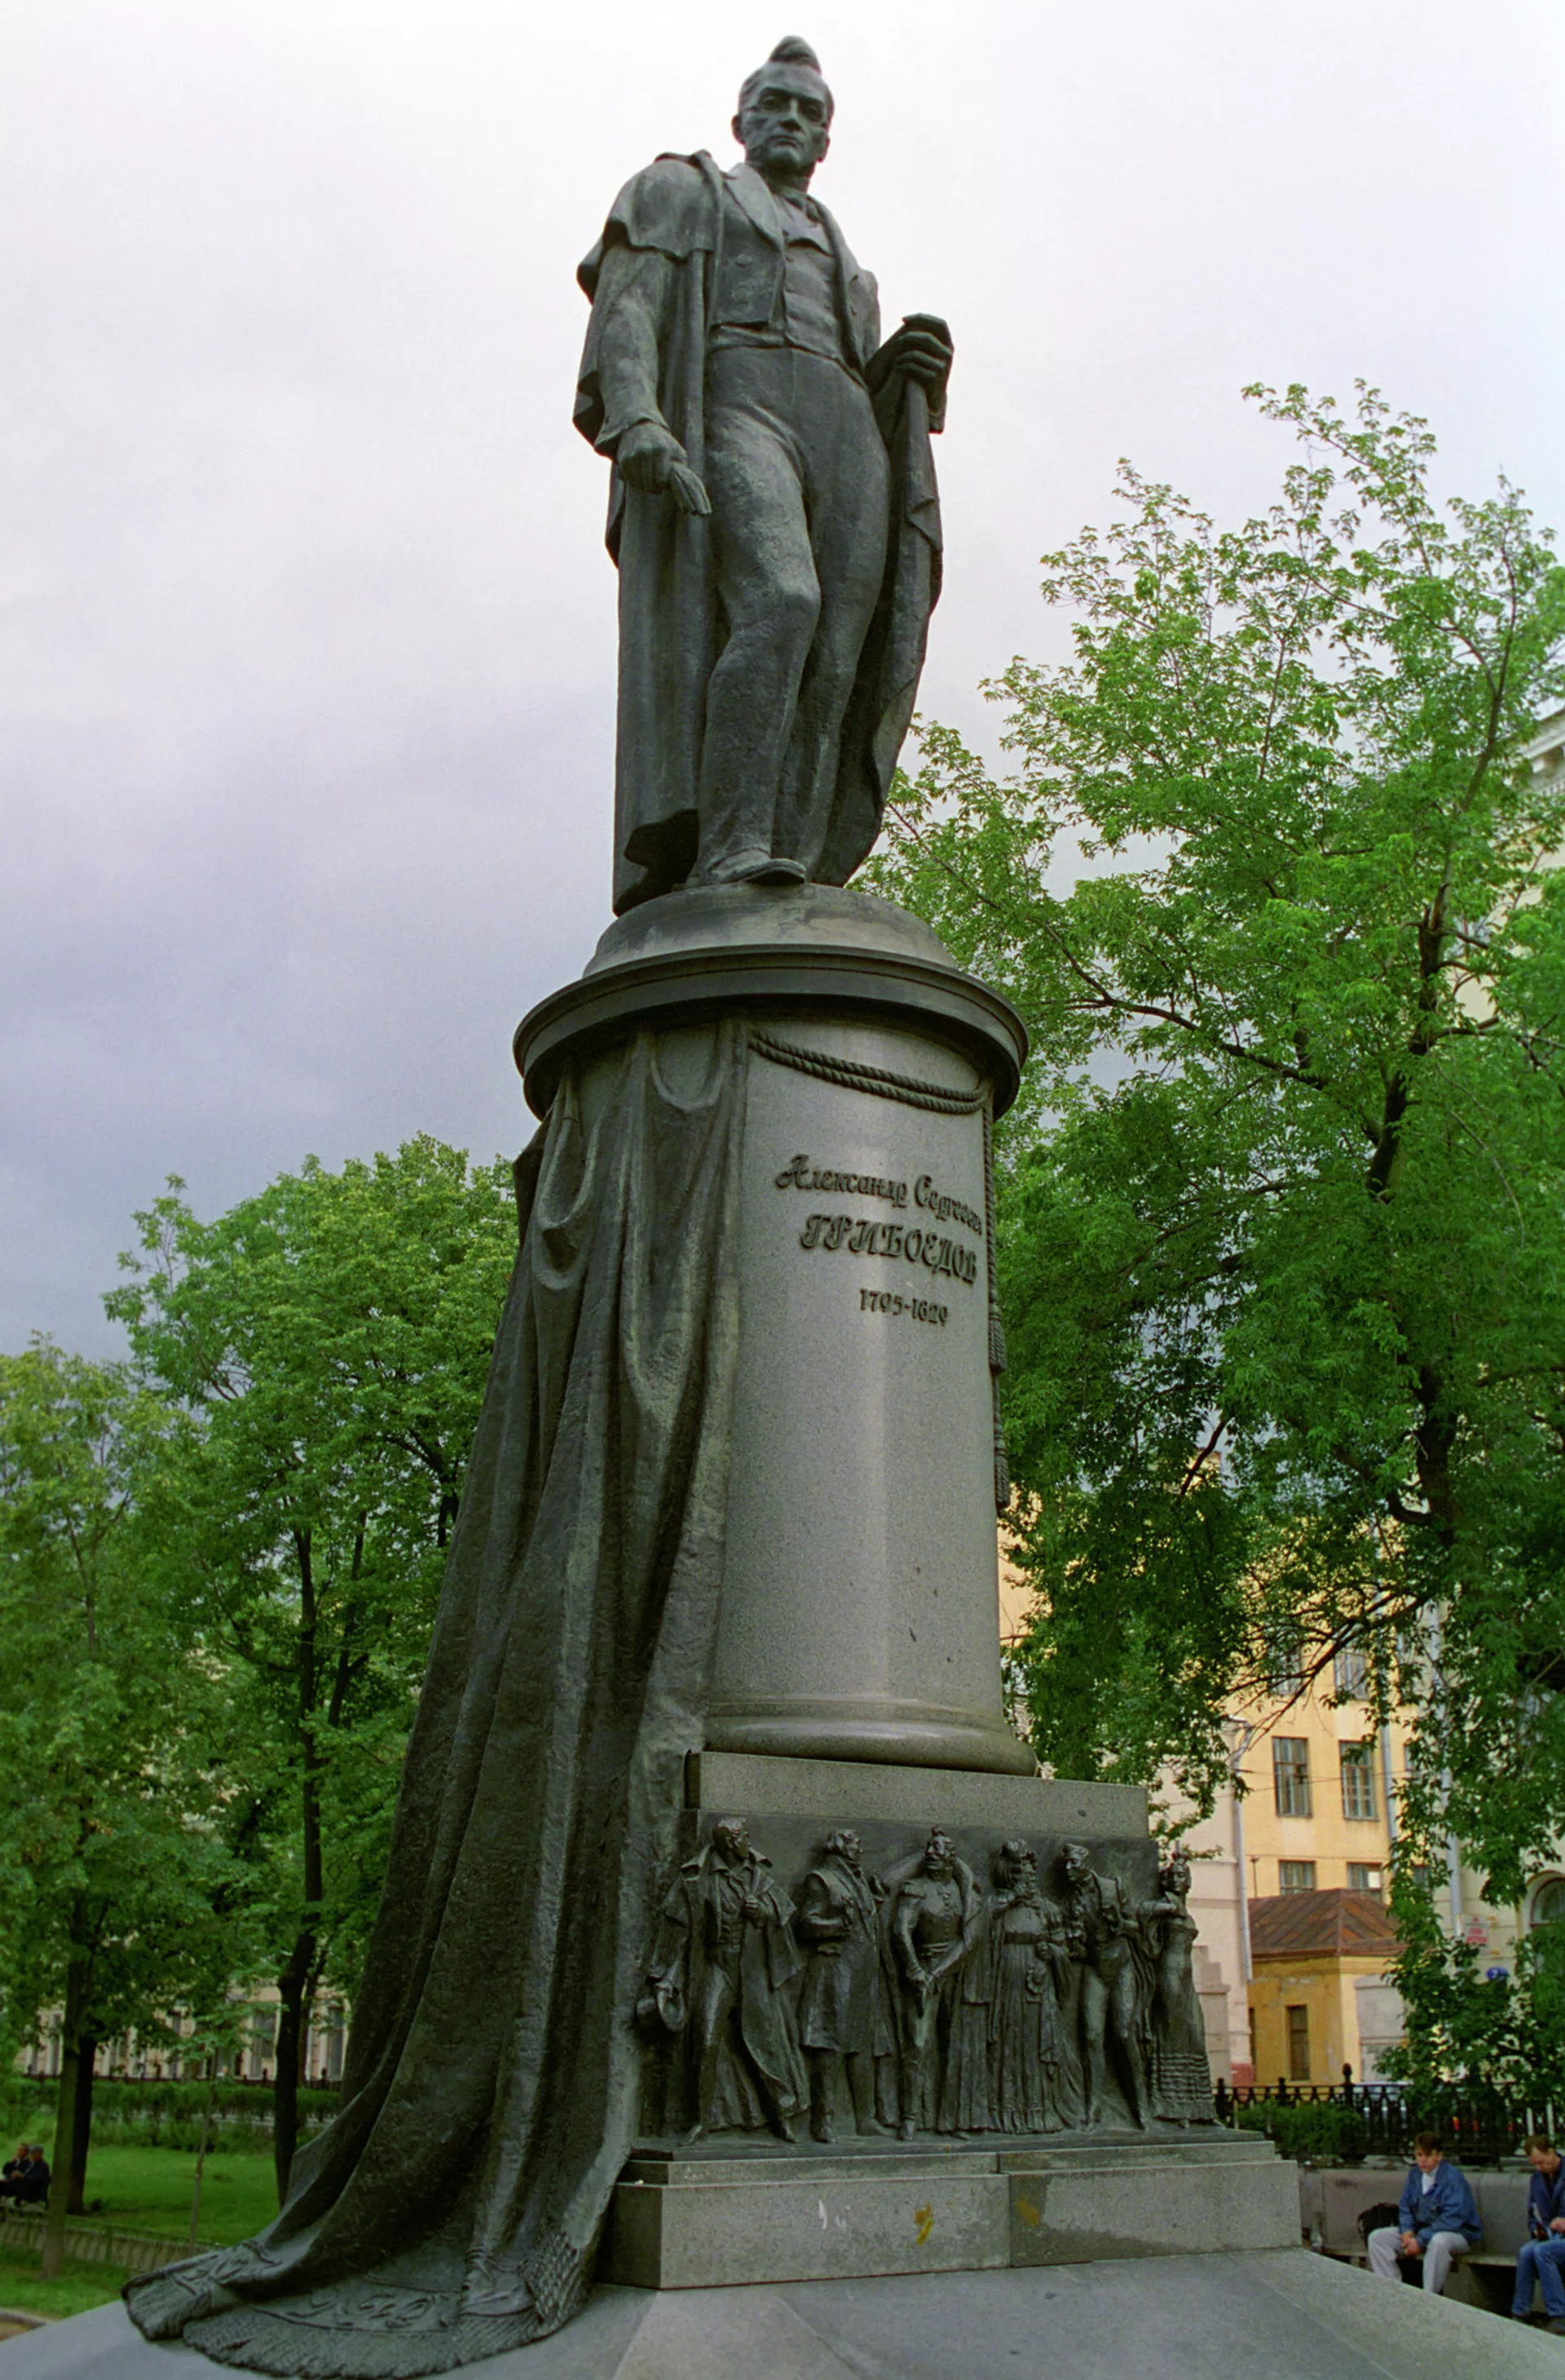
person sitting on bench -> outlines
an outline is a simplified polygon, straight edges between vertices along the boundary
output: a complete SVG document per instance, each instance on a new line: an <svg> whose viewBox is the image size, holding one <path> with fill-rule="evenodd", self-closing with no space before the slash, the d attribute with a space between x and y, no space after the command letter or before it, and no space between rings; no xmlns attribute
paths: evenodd
<svg viewBox="0 0 1565 2380"><path fill-rule="evenodd" d="M1366 2243L1371 2270L1382 2278L1400 2279L1399 2257L1421 2259L1423 2288L1433 2294L1442 2292L1453 2260L1481 2240L1481 2225L1472 2191L1461 2170L1444 2157L1436 2134L1423 2131L1414 2139L1414 2157L1398 2209L1398 2223L1371 2231Z"/></svg>
<svg viewBox="0 0 1565 2380"><path fill-rule="evenodd" d="M0 2183L0 2197L19 2204L42 2204L47 2197L50 2181L50 2172L42 2146L35 2145L18 2150L18 2157L8 2162Z"/></svg>
<svg viewBox="0 0 1565 2380"><path fill-rule="evenodd" d="M1519 2251L1511 2318L1526 2322L1530 2317L1535 2282L1540 2287L1549 2332L1565 2337L1565 2162L1546 2136L1535 2133L1523 2143L1533 2170L1527 2210L1530 2239Z"/></svg>

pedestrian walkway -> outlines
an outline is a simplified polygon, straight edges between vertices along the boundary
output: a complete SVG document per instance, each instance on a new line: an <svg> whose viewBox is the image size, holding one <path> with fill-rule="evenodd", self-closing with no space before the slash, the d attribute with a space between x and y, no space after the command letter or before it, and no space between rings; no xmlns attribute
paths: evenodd
<svg viewBox="0 0 1565 2380"><path fill-rule="evenodd" d="M881 2279L663 2291L601 2288L581 2317L551 2341L474 2366L474 2380L1119 2380L1144 2369L1165 2380L1560 2380L1561 2343L1546 2335L1292 2249ZM0 2362L0 2380L217 2380L219 2368L200 2356L145 2344L116 2304L11 2342ZM432 2367L418 2359L416 2333L403 2335L405 2380Z"/></svg>

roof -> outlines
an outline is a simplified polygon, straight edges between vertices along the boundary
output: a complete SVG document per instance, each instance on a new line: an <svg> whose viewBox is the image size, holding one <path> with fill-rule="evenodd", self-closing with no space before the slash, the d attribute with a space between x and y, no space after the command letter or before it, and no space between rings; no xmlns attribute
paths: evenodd
<svg viewBox="0 0 1565 2380"><path fill-rule="evenodd" d="M1338 1888L1288 1893L1251 1900L1248 1910L1252 1956L1256 1961L1339 1956L1392 1957L1401 1946L1395 1925L1377 1893Z"/></svg>

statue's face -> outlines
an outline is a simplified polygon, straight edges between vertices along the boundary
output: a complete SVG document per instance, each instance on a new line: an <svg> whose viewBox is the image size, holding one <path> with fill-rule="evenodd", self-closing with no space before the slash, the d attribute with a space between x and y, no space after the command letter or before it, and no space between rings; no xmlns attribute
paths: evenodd
<svg viewBox="0 0 1565 2380"><path fill-rule="evenodd" d="M762 79L733 122L733 132L745 150L746 164L770 179L806 180L829 149L831 105L826 87L820 77L803 65L775 62L766 67Z"/></svg>
<svg viewBox="0 0 1565 2380"><path fill-rule="evenodd" d="M749 1850L747 1827L743 1820L722 1823L714 1828L714 1842L722 1855L732 1863L736 1863L747 1856Z"/></svg>
<svg viewBox="0 0 1565 2380"><path fill-rule="evenodd" d="M946 1877L952 1874L954 1846L949 1837L937 1833L930 1838L924 1858L925 1870L932 1876Z"/></svg>

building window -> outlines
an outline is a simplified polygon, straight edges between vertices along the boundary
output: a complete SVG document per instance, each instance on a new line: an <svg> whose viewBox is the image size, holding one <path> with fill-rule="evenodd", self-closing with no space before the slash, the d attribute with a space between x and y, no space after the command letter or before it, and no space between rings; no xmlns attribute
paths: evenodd
<svg viewBox="0 0 1565 2380"><path fill-rule="evenodd" d="M1348 1888L1380 1893L1383 1887L1383 1870L1381 1866L1364 1863L1349 1862L1347 1867Z"/></svg>
<svg viewBox="0 0 1565 2380"><path fill-rule="evenodd" d="M1308 2015L1307 2007L1301 2005L1286 2007L1289 2063L1289 2080L1296 2082L1308 2082L1310 2078L1310 2058Z"/></svg>
<svg viewBox="0 0 1565 2380"><path fill-rule="evenodd" d="M1538 1888L1534 1898L1532 1914L1534 1925L1553 1923L1565 1916L1565 1878L1558 1877L1547 1878Z"/></svg>
<svg viewBox="0 0 1565 2380"><path fill-rule="evenodd" d="M1333 1661L1335 1695L1341 1700L1359 1700L1365 1697L1367 1682L1366 1658L1361 1648L1346 1647L1338 1651Z"/></svg>
<svg viewBox="0 0 1565 2380"><path fill-rule="evenodd" d="M1344 1743L1340 1748L1342 1806L1343 1817L1353 1820L1376 1820L1377 1813L1374 1768L1372 1763L1373 1742Z"/></svg>
<svg viewBox="0 0 1565 2380"><path fill-rule="evenodd" d="M1315 1888L1315 1860L1279 1860L1277 1864L1277 1888L1280 1892L1313 1892Z"/></svg>
<svg viewBox="0 0 1565 2380"><path fill-rule="evenodd" d="M277 2014L274 2008L264 2004L252 2008L250 2014L250 2036L249 2049L252 2079L270 2080L270 2059L274 2052L277 2026Z"/></svg>
<svg viewBox="0 0 1565 2380"><path fill-rule="evenodd" d="M1290 1696L1302 1691L1304 1683L1301 1640L1295 1632L1275 1629L1268 1633L1266 1658L1266 1678L1269 1693L1278 1697Z"/></svg>
<svg viewBox="0 0 1565 2380"><path fill-rule="evenodd" d="M1276 1811L1279 1815L1310 1816L1311 1805L1308 1770L1308 1744L1306 1739L1277 1737L1273 1739L1274 1791Z"/></svg>

